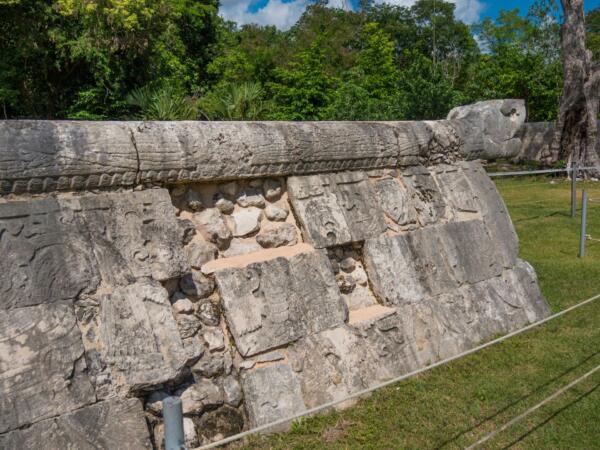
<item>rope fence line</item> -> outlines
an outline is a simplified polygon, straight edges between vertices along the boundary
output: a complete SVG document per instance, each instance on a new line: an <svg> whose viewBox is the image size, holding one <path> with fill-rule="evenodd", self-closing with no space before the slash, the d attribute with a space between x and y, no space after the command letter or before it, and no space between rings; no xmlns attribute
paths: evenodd
<svg viewBox="0 0 600 450"><path fill-rule="evenodd" d="M471 450L476 448L493 438L510 427L528 416L545 405L558 397L581 382L588 378L598 371L600 370L600 365L564 386L551 395L547 397L543 400L507 422L503 425L477 441L473 444L465 448L465 450Z"/></svg>
<svg viewBox="0 0 600 450"><path fill-rule="evenodd" d="M525 175L530 175L545 174L556 173L573 172L574 168L577 171L595 170L600 170L600 167L596 166L586 166L588 167L583 167L556 169L547 169L535 170L523 171L501 172L493 172L487 173L488 176L493 177L518 176Z"/></svg>
<svg viewBox="0 0 600 450"><path fill-rule="evenodd" d="M352 399L366 395L382 388L410 378L464 357L523 333L564 315L570 312L586 305L600 298L600 293L566 309L500 337L487 342L458 354L392 379L333 401L328 402L319 406L311 408L303 412L239 433L216 442L199 447L196 450L210 449L230 443L260 432L269 430L274 428L322 411L328 409Z"/></svg>

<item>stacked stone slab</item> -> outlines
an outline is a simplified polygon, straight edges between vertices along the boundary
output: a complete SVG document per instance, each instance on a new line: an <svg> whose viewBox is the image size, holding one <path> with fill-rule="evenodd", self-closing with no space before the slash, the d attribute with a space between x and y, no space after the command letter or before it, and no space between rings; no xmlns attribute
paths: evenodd
<svg viewBox="0 0 600 450"><path fill-rule="evenodd" d="M514 138L519 102L498 101L454 113L461 117L449 121L404 123L129 123L3 122L0 144L0 268L0 448L163 448L162 399L171 394L182 397L186 443L189 448L302 412L467 349L499 333L509 332L546 316L550 311L540 293L533 268L517 257L518 241L504 204L479 163L464 161L462 156L502 151L500 143ZM511 122L495 125L490 117Z"/></svg>

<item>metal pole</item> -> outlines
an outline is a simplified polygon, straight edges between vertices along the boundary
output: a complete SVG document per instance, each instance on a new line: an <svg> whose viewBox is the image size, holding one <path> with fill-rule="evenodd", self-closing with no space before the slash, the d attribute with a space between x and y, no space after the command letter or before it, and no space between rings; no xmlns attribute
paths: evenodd
<svg viewBox="0 0 600 450"><path fill-rule="evenodd" d="M580 240L579 253L579 257L582 258L585 256L586 228L587 214L587 203L588 199L586 190L583 190L582 197L582 205L581 228Z"/></svg>
<svg viewBox="0 0 600 450"><path fill-rule="evenodd" d="M577 164L573 162L572 166L571 175L571 217L576 217L576 208L577 204L576 191L577 169Z"/></svg>
<svg viewBox="0 0 600 450"><path fill-rule="evenodd" d="M162 401L163 407L163 414L165 434L165 450L180 450L184 449L185 440L184 438L183 419L181 398L172 396L166 398Z"/></svg>

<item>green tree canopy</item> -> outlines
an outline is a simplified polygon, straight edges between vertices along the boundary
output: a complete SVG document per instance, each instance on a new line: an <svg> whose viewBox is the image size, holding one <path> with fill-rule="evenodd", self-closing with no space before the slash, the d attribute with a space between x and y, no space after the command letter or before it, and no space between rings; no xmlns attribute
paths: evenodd
<svg viewBox="0 0 600 450"><path fill-rule="evenodd" d="M324 118L338 80L326 73L325 68L325 52L322 47L321 40L317 38L308 49L299 53L287 67L277 68L274 73L275 81L269 84L269 89L272 94L275 107L272 118L276 120L320 120Z"/></svg>
<svg viewBox="0 0 600 450"><path fill-rule="evenodd" d="M202 72L209 59L214 41L217 6L217 0L59 0L55 2L35 0L13 0L0 4L0 67L8 66L14 70L3 72L1 79L0 93L5 108L12 115L31 117L64 118L68 117L95 118L114 117L127 111L126 95L134 89L146 85L177 85L177 89L190 92L198 89L202 82Z"/></svg>

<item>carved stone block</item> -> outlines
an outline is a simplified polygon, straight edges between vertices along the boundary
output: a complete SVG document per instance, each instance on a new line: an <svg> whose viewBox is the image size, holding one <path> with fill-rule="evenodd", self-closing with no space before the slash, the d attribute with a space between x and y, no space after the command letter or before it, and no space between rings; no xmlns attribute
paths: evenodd
<svg viewBox="0 0 600 450"><path fill-rule="evenodd" d="M48 192L60 190L77 190L92 188L130 185L134 184L138 167L137 153L132 140L129 124L122 122L43 121L24 120L20 121L0 121L0 194L31 192Z"/></svg>
<svg viewBox="0 0 600 450"><path fill-rule="evenodd" d="M274 259L250 264L242 268L226 268L216 271L215 276L222 298L225 315L239 351L246 357L288 343L306 335L343 323L347 315L347 309L341 297L327 257L319 251L298 254L288 259L281 257Z"/></svg>
<svg viewBox="0 0 600 450"><path fill-rule="evenodd" d="M295 343L289 349L289 360L301 383L303 397L307 407L314 407L327 402L343 398L347 395L392 378L402 373L412 370L416 365L410 349L406 342L401 320L394 309L381 307L377 305L365 309L379 309L383 311L371 318L366 318L351 325L345 325L310 336Z"/></svg>
<svg viewBox="0 0 600 450"><path fill-rule="evenodd" d="M397 305L418 302L429 296L452 290L458 286L449 266L440 250L438 235L440 227L430 227L415 231L409 234L393 236L383 236L379 238L366 240L364 250L365 267L373 286L375 293L387 304Z"/></svg>
<svg viewBox="0 0 600 450"><path fill-rule="evenodd" d="M350 170L368 170L412 165L421 162L426 164L452 161L459 153L471 159L517 156L521 140L516 136L525 119L523 101L496 100L457 108L448 115L450 121L396 122L205 122L196 121L118 122L53 121L31 120L0 122L0 194L91 189L132 185L140 181L165 184L174 182L227 181L238 178L299 175Z"/></svg>
<svg viewBox="0 0 600 450"><path fill-rule="evenodd" d="M242 376L242 386L251 427L259 426L300 413L306 410L298 379L288 364L284 363L275 363L244 372Z"/></svg>
<svg viewBox="0 0 600 450"><path fill-rule="evenodd" d="M302 227L306 240L312 243L315 247L320 248L351 242L352 238L346 218L337 202L335 194L330 186L330 179L325 176L316 175L301 177L289 177L288 182L288 191L292 205Z"/></svg>
<svg viewBox="0 0 600 450"><path fill-rule="evenodd" d="M10 310L0 310L0 433L4 432L82 407L95 401L94 391L87 375L80 330L77 326L72 306L64 301ZM13 448L5 446L0 445L1 448Z"/></svg>
<svg viewBox="0 0 600 450"><path fill-rule="evenodd" d="M397 180L392 178L388 178L377 181L376 185L376 189L380 204L385 214L394 222L405 229L415 225L417 221L417 213L412 203L411 196L407 189Z"/></svg>
<svg viewBox="0 0 600 450"><path fill-rule="evenodd" d="M188 352L179 334L176 321L173 316L167 292L159 283L150 281L141 281L129 286L116 289L113 293L106 295L99 299L98 329L91 333L86 333L86 350L99 349L100 367L106 367L107 374L92 369L91 374L95 380L100 397L109 395L111 389L127 393L146 389L176 379L185 365L194 356L194 351ZM110 378L110 385L107 392L100 390L100 380ZM87 335L97 336L97 341L88 341Z"/></svg>
<svg viewBox="0 0 600 450"><path fill-rule="evenodd" d="M434 168L434 175L438 186L447 203L453 207L455 211L471 213L477 213L479 210L475 196L466 177L460 168L455 166L441 165Z"/></svg>
<svg viewBox="0 0 600 450"><path fill-rule="evenodd" d="M73 211L62 208L54 198L27 202L19 202L0 204L0 284L0 309L7 309L73 299L83 292L91 291L97 287L99 279L87 231L80 217L76 216Z"/></svg>
<svg viewBox="0 0 600 450"><path fill-rule="evenodd" d="M518 253L518 239L511 220L505 205L494 184L480 164L476 162L461 162L460 165L464 172L474 194L477 200L477 205L489 234L491 238L494 242L501 243L498 247L504 268L509 268L515 265Z"/></svg>
<svg viewBox="0 0 600 450"><path fill-rule="evenodd" d="M181 276L189 271L189 265L182 250L184 235L183 230L179 225L167 190L161 188L125 194L113 194L82 197L80 202L87 226L90 231L95 253L103 279L111 285L124 285L143 277L149 277L161 281Z"/></svg>
<svg viewBox="0 0 600 450"><path fill-rule="evenodd" d="M341 208L349 228L352 239L354 242L363 240L367 238L377 236L385 231L386 227L382 211L377 200L374 189L364 172L343 172L331 175L331 185L334 189L338 204Z"/></svg>
<svg viewBox="0 0 600 450"><path fill-rule="evenodd" d="M126 449L152 449L141 403L139 399L113 399L108 401L98 403L52 419L45 420L25 429L13 431L0 436L0 448L16 450L43 449L111 450Z"/></svg>
<svg viewBox="0 0 600 450"><path fill-rule="evenodd" d="M515 280L511 280L517 287L518 294L517 295L521 302L527 316L528 322L534 322L546 317L552 313L540 290L537 276L532 266L527 262L518 258L516 264L512 271L505 271L505 274L512 275Z"/></svg>
<svg viewBox="0 0 600 450"><path fill-rule="evenodd" d="M450 292L463 283L473 283L500 275L502 268L497 262L498 258L497 247L490 240L481 220L461 221L424 228L407 234L394 236L384 236L366 241L364 251L365 264L375 291L385 302L395 305L418 302L428 297Z"/></svg>
<svg viewBox="0 0 600 450"><path fill-rule="evenodd" d="M453 222L437 227L441 229L438 237L443 256L452 269L453 275L461 285L465 283L473 284L500 275L503 270L498 249L503 245L491 240L484 225L480 219L459 222Z"/></svg>
<svg viewBox="0 0 600 450"><path fill-rule="evenodd" d="M337 170L361 169L382 166L396 166L399 157L398 136L405 134L389 123L347 122L187 122L146 122L132 128L140 159L140 171L143 180L159 181L160 177L168 178L172 174L182 180L201 181L242 177L276 175L286 175L294 173L306 174ZM407 136L408 144L414 138Z"/></svg>
<svg viewBox="0 0 600 450"><path fill-rule="evenodd" d="M299 218L307 240L317 248L321 248L361 241L369 237L374 237L384 232L386 228L383 212L380 208L373 188L363 172L345 172L336 174L300 177L290 177L288 181L288 190L291 202Z"/></svg>
<svg viewBox="0 0 600 450"><path fill-rule="evenodd" d="M436 223L446 215L446 205L442 196L429 170L422 166L414 166L406 169L402 172L404 182L411 191L413 204L417 211L420 223L424 226Z"/></svg>

